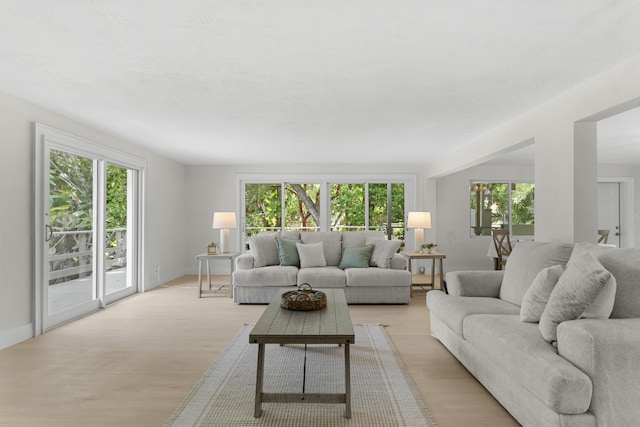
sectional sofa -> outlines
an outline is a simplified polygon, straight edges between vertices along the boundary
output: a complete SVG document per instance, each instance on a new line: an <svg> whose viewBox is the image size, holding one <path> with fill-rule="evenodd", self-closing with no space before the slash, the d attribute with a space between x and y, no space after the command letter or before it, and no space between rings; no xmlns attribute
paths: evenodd
<svg viewBox="0 0 640 427"><path fill-rule="evenodd" d="M291 231L279 233L262 233L249 239L250 250L236 257L236 267L233 276L233 297L235 303L265 304L270 302L280 289L298 286L303 283L308 283L314 288L343 288L349 304L406 304L410 301L411 278L406 258L398 253L400 242L387 240L382 232L371 231L323 232L305 232Z"/></svg>
<svg viewBox="0 0 640 427"><path fill-rule="evenodd" d="M522 425L544 427L619 427L640 425L640 249L621 249L589 244L523 242L514 247L504 271L448 272L447 277L449 296L435 290L427 294L431 332L494 396Z"/></svg>

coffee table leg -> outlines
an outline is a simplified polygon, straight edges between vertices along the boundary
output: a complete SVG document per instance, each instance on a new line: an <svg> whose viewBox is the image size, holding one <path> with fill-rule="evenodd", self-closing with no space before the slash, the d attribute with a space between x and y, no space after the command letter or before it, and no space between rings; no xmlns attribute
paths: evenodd
<svg viewBox="0 0 640 427"><path fill-rule="evenodd" d="M260 417L262 412L261 404L262 400L263 384L264 360L265 344L260 343L258 349L257 373L256 378L256 389L255 404L254 417Z"/></svg>
<svg viewBox="0 0 640 427"><path fill-rule="evenodd" d="M350 344L346 342L345 347L345 385L346 403L346 407L345 418L351 418L351 393L350 370Z"/></svg>

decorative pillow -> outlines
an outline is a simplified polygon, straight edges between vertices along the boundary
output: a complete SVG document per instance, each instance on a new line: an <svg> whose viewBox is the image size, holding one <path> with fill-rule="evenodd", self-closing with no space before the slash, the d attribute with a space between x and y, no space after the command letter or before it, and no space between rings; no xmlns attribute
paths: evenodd
<svg viewBox="0 0 640 427"><path fill-rule="evenodd" d="M286 239L276 238L276 243L277 243L280 262L280 266L293 266L300 267L300 261L296 244L301 242L298 240L290 240Z"/></svg>
<svg viewBox="0 0 640 427"><path fill-rule="evenodd" d="M375 246L369 262L369 265L373 267L390 268L392 259L394 255L398 250L401 244L401 241L381 239L374 237L370 237L366 239L366 245L374 244Z"/></svg>
<svg viewBox="0 0 640 427"><path fill-rule="evenodd" d="M323 243L321 242L308 244L296 243L296 246L298 253L300 261L300 268L321 267L326 267L327 265L324 254Z"/></svg>
<svg viewBox="0 0 640 427"><path fill-rule="evenodd" d="M593 303L589 305L581 315L580 318L589 319L606 319L611 316L615 302L618 286L614 275L612 274L610 279L605 284L599 295Z"/></svg>
<svg viewBox="0 0 640 427"><path fill-rule="evenodd" d="M602 290L611 281L615 284L615 280L610 272L605 269L600 262L591 255L587 253L569 263L565 271L560 277L549 298L540 320L539 326L541 333L546 340L553 343L557 340L557 325L564 321L578 319L589 306L596 301ZM611 312L605 316L608 318Z"/></svg>
<svg viewBox="0 0 640 427"><path fill-rule="evenodd" d="M538 323L548 301L550 295L558 280L564 271L564 267L560 264L555 266L547 267L540 271L524 295L520 312L521 321L525 322Z"/></svg>
<svg viewBox="0 0 640 427"><path fill-rule="evenodd" d="M255 268L274 265L279 265L280 261L279 260L278 249L274 235L261 234L261 235L254 236L249 239L250 249L254 259L254 266Z"/></svg>
<svg viewBox="0 0 640 427"><path fill-rule="evenodd" d="M342 269L351 268L368 268L370 259L375 247L374 243L360 247L353 247L343 248L341 261L338 267Z"/></svg>

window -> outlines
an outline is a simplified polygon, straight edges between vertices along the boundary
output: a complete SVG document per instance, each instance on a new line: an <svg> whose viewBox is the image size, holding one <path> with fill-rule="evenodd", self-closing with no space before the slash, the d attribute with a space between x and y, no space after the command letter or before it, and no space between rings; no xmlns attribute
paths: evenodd
<svg viewBox="0 0 640 427"><path fill-rule="evenodd" d="M535 220L534 212L535 200L535 184L523 182L504 182L492 183L471 181L470 188L471 236L491 235L491 228L504 228L509 229L512 236L533 236Z"/></svg>
<svg viewBox="0 0 640 427"><path fill-rule="evenodd" d="M265 231L295 230L306 231L341 231L378 230L384 232L388 239L404 240L405 210L407 187L413 188L413 181L407 178L398 182L374 182L365 179L353 182L337 178L333 180L324 179L282 182L255 182L249 177L241 181L240 190L244 189L242 209L244 213L243 223L244 239Z"/></svg>

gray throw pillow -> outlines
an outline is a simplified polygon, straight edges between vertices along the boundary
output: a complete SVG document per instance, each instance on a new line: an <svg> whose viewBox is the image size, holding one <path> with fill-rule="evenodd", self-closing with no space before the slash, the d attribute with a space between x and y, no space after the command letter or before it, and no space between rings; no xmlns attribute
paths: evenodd
<svg viewBox="0 0 640 427"><path fill-rule="evenodd" d="M568 263L565 271L560 277L550 296L540 320L539 327L542 335L547 341L554 343L557 339L557 326L564 321L578 319L592 303L594 303L607 283L613 281L615 287L615 280L610 272L606 270L598 260L589 254L585 254ZM609 318L610 310L609 314L599 313Z"/></svg>
<svg viewBox="0 0 640 427"><path fill-rule="evenodd" d="M274 235L261 234L261 235L254 236L249 239L250 250L254 258L254 266L255 268L267 266L278 265L280 263L277 244Z"/></svg>
<svg viewBox="0 0 640 427"><path fill-rule="evenodd" d="M296 243L298 253L300 260L300 268L322 267L326 267L327 265L324 254L323 243L324 242L312 243L308 244Z"/></svg>
<svg viewBox="0 0 640 427"><path fill-rule="evenodd" d="M381 239L374 237L368 237L366 240L366 245L374 244L375 246L369 262L369 265L373 267L390 268L392 259L394 255L398 250L401 244L401 241Z"/></svg>
<svg viewBox="0 0 640 427"><path fill-rule="evenodd" d="M342 269L351 268L368 268L370 259L375 247L374 243L360 247L353 247L343 248L341 261L338 267Z"/></svg>
<svg viewBox="0 0 640 427"><path fill-rule="evenodd" d="M528 289L525 293L522 303L520 314L521 321L525 322L538 323L547 303L550 295L558 280L564 271L564 267L560 264L555 266L547 267L540 271Z"/></svg>
<svg viewBox="0 0 640 427"><path fill-rule="evenodd" d="M276 238L276 243L277 243L280 262L280 266L293 266L300 267L300 261L298 253L296 244L302 242L299 240L290 240L286 239Z"/></svg>
<svg viewBox="0 0 640 427"><path fill-rule="evenodd" d="M589 319L606 319L611 316L615 302L618 286L614 275L612 274L610 279L605 284L599 295L593 303L589 305L581 315L580 318Z"/></svg>

